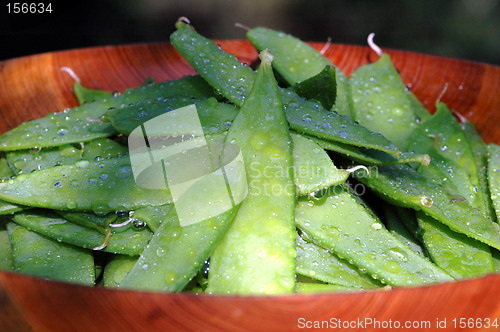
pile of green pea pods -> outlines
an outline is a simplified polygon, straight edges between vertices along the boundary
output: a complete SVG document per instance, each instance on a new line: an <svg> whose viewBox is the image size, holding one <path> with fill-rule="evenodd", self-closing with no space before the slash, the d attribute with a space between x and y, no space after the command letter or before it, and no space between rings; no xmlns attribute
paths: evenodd
<svg viewBox="0 0 500 332"><path fill-rule="evenodd" d="M119 94L89 89L75 82L74 91L81 105L25 123L0 136L0 216L0 269L80 284L129 289L216 294L279 294L368 290L384 287L418 286L481 276L500 270L500 227L496 221L500 213L500 147L495 144L486 145L470 122L459 123L443 102L432 116L403 83L388 54L381 54L378 60L355 70L349 78L314 48L292 36L262 27L248 29L247 36L260 53L260 63L256 71L199 34L184 20L179 20L170 42L199 75L161 83L149 82ZM246 168L248 194L243 201L222 214L182 227L170 191L144 188L135 183L126 137L145 122L170 111L194 104L207 139L222 144L222 155L235 144L240 149Z"/></svg>

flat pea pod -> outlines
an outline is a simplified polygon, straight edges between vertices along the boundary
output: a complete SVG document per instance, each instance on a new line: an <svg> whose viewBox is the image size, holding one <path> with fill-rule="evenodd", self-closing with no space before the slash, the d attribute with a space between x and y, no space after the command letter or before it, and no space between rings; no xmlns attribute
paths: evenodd
<svg viewBox="0 0 500 332"><path fill-rule="evenodd" d="M463 234L457 233L420 211L417 214L417 218L426 250L431 258L433 262L452 276L457 279L477 277L494 272L494 266L492 256L488 246Z"/></svg>
<svg viewBox="0 0 500 332"><path fill-rule="evenodd" d="M98 138L84 143L82 158L89 161L93 161L123 156L128 153L128 148L115 141L108 138Z"/></svg>
<svg viewBox="0 0 500 332"><path fill-rule="evenodd" d="M305 240L299 235L296 241L297 254L296 261L296 272L301 275L327 283L340 285L340 286L364 289L379 288L381 284L367 275L362 273L353 265L339 258L334 254L312 243Z"/></svg>
<svg viewBox="0 0 500 332"><path fill-rule="evenodd" d="M43 118L26 122L0 136L0 151L7 151L29 149L36 147L43 147L56 146L64 144L85 142L96 138L109 136L116 133L111 123L102 121L101 118L109 108L123 108L143 100L150 99L177 97L206 98L213 96L213 91L200 76L187 76L180 79L146 86L142 86L136 89L128 89L116 96L50 114Z"/></svg>
<svg viewBox="0 0 500 332"><path fill-rule="evenodd" d="M60 216L48 211L32 209L31 210L19 212L12 216L12 220L16 223L23 226L32 231L60 242L64 242L81 248L92 249L101 246L105 240L105 235L101 232L95 229L82 226L76 224L68 221ZM152 235L147 229L142 229L138 231L129 228L124 229L113 229L107 245L102 251L111 253L137 256L141 253L150 240Z"/></svg>
<svg viewBox="0 0 500 332"><path fill-rule="evenodd" d="M62 165L67 165L76 163L78 161L82 160L82 151L71 144L60 145L62 146L37 149L21 150L11 151L6 153L6 157L12 170L14 170L16 175L25 174L44 169Z"/></svg>
<svg viewBox="0 0 500 332"><path fill-rule="evenodd" d="M80 106L81 105L98 100L107 99L112 97L112 93L108 91L88 88L82 85L80 81L76 81L73 85L73 92Z"/></svg>
<svg viewBox="0 0 500 332"><path fill-rule="evenodd" d="M138 220L145 223L154 233L157 231L160 226L162 221L167 217L167 215L172 208L172 205L168 204L167 205L148 207L143 208L135 210L131 214L131 218Z"/></svg>
<svg viewBox="0 0 500 332"><path fill-rule="evenodd" d="M391 141L399 148L403 151L408 144L411 133L417 126L417 118L413 111L412 104L405 89L406 87L392 63L389 55L383 54L376 62L358 67L352 74L350 78L350 84L352 100L352 116L353 120L357 121L362 125L374 131L379 132Z"/></svg>
<svg viewBox="0 0 500 332"><path fill-rule="evenodd" d="M334 66L325 66L325 69L315 76L312 77L297 83L292 86L293 90L302 97L308 99L316 99L322 104L325 109L331 109L335 103L337 91L336 76L336 71Z"/></svg>
<svg viewBox="0 0 500 332"><path fill-rule="evenodd" d="M128 155L95 162L82 161L72 165L65 165L21 175L16 178L0 184L0 199L13 203L36 207L64 210L85 211L93 211L100 214L123 210L130 211L142 207L167 204L172 202L169 189L147 189L139 187L135 182Z"/></svg>
<svg viewBox="0 0 500 332"><path fill-rule="evenodd" d="M500 220L500 146L494 143L490 143L487 147L488 157L488 181L489 187L491 194L491 199L496 212L497 220Z"/></svg>
<svg viewBox="0 0 500 332"><path fill-rule="evenodd" d="M123 280L132 269L138 260L137 256L118 255L114 255L107 263L104 269L103 276L103 283L104 287L108 287L117 288Z"/></svg>
<svg viewBox="0 0 500 332"><path fill-rule="evenodd" d="M492 253L495 270L496 272L500 272L500 251L495 249L492 249Z"/></svg>
<svg viewBox="0 0 500 332"><path fill-rule="evenodd" d="M319 200L300 198L296 208L296 224L314 243L337 254L355 265L363 272L369 273L372 277L392 286L413 286L454 280L450 276L433 264L421 257L395 238L374 215L371 211L357 201L349 191L341 186L333 187Z"/></svg>
<svg viewBox="0 0 500 332"><path fill-rule="evenodd" d="M12 245L12 250L16 272L42 277L47 279L63 281L87 285L94 285L95 279L94 259L90 251L53 240L38 234L30 231L26 228L10 222L7 227Z"/></svg>
<svg viewBox="0 0 500 332"><path fill-rule="evenodd" d="M5 215L14 213L22 210L26 208L22 206L14 204L1 200L0 201L0 215ZM10 179L16 175L14 174L9 166L6 158L0 158L0 179L2 182Z"/></svg>
<svg viewBox="0 0 500 332"><path fill-rule="evenodd" d="M362 289L354 287L344 286L345 285L330 284L312 283L308 283L298 282L296 286L296 292L300 294L313 294L336 293L341 293L350 292L361 291Z"/></svg>
<svg viewBox="0 0 500 332"><path fill-rule="evenodd" d="M147 121L152 119L169 111L193 104L195 104L203 130L207 133L212 134L227 131L238 110L236 106L226 103L218 102L216 98L210 98L202 100L196 100L189 98L169 98L158 101L144 101L128 108L111 110L106 115L118 132L123 134L128 135L136 128Z"/></svg>
<svg viewBox="0 0 500 332"><path fill-rule="evenodd" d="M3 216L0 220L0 270L14 271L14 262L11 245L8 233L6 226L6 220Z"/></svg>
<svg viewBox="0 0 500 332"><path fill-rule="evenodd" d="M294 181L297 195L306 195L322 189L325 189L333 185L344 183L351 174L347 171L337 169L326 152L313 141L307 138L297 134L292 134L293 148Z"/></svg>
<svg viewBox="0 0 500 332"><path fill-rule="evenodd" d="M461 124L465 137L473 153L477 171L479 190L477 194L477 200L479 204L479 208L494 221L496 220L496 216L492 201L488 184L487 155L487 146L477 131L473 123L469 121L467 121Z"/></svg>
<svg viewBox="0 0 500 332"><path fill-rule="evenodd" d="M203 264L209 257L226 232L238 208L234 207L226 212L205 220L185 226L181 226L175 208L171 209L153 236L151 240L131 270L119 285L120 288L177 292L181 291L197 273Z"/></svg>
<svg viewBox="0 0 500 332"><path fill-rule="evenodd" d="M467 201L459 200L445 189L437 185L429 183L429 179L407 165L393 165L379 166L377 172L371 172L368 176L365 172L357 171L352 173L357 179L395 205L421 210L427 214L455 231L463 234L496 248L500 248L500 226L493 222L480 211L470 206Z"/></svg>
<svg viewBox="0 0 500 332"><path fill-rule="evenodd" d="M89 212L72 211L64 210L55 210L54 212L58 214L67 220L78 225L86 227L100 230L107 229L110 223L112 223L116 221L118 217L116 213L111 213L104 215L96 215L95 213ZM119 221L115 222L119 224Z"/></svg>
<svg viewBox="0 0 500 332"><path fill-rule="evenodd" d="M240 147L245 164L248 187L248 195L242 203L230 229L215 250L210 261L210 270L207 292L211 294L285 294L294 292L295 280L295 239L296 235L294 223L295 188L293 180L293 167L292 144L284 111L276 82L274 78L271 65L272 57L266 50L260 54L261 62L254 86L233 123L226 138L226 146L236 145Z"/></svg>
<svg viewBox="0 0 500 332"><path fill-rule="evenodd" d="M288 84L293 85L306 80L318 74L327 66L332 66L333 63L310 45L291 35L263 27L256 27L247 31L247 37L254 46L260 51L268 48L274 56L273 67L276 71ZM333 107L324 107L344 115L351 116L351 102L349 84L346 75L339 69L335 68L335 76L336 88L335 101Z"/></svg>
<svg viewBox="0 0 500 332"><path fill-rule="evenodd" d="M176 49L195 69L211 85L220 93L236 105L241 106L249 93L255 78L255 73L251 68L241 63L232 55L226 53L210 40L200 35L187 24L180 22L176 23L177 30L171 36L171 41ZM305 100L292 90L288 89L280 92L281 99L285 107L286 116L291 128L300 133L304 133L324 139L336 141L352 145L380 150L397 157L402 153L393 144L380 134L373 132L343 116L329 110L325 110L319 102L312 100ZM203 57L197 56L203 53Z"/></svg>

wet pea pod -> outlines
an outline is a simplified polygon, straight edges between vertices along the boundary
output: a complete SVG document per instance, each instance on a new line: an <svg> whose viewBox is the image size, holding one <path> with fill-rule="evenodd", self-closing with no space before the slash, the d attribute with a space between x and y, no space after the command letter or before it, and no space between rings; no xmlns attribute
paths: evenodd
<svg viewBox="0 0 500 332"><path fill-rule="evenodd" d="M453 280L450 276L436 266L420 256L395 238L374 215L374 214L356 200L346 187L339 186L331 188L319 201L309 198L300 198L296 208L296 224L314 243L323 248L330 250L358 267L361 272L367 273L386 284L393 286L414 286L431 283L435 283Z"/></svg>
<svg viewBox="0 0 500 332"><path fill-rule="evenodd" d="M496 212L497 220L500 220L500 146L491 142L487 147L488 157L487 161L488 163L488 181L489 187L491 194L491 199Z"/></svg>
<svg viewBox="0 0 500 332"><path fill-rule="evenodd" d="M98 89L93 89L86 87L78 80L73 84L73 92L78 101L79 105L81 105L95 101L100 100L108 99L112 97L112 92L107 91Z"/></svg>
<svg viewBox="0 0 500 332"><path fill-rule="evenodd" d="M133 256L138 256L143 250L151 238L152 234L148 229L144 228L137 230L129 226L120 228L112 229L109 239L106 241L106 236L103 232L92 227L85 227L69 221L51 211L35 209L30 209L32 210L19 212L12 216L12 220L16 223L32 231L57 241L88 249L100 248L106 242L106 246L100 249L105 252L121 254Z"/></svg>
<svg viewBox="0 0 500 332"><path fill-rule="evenodd" d="M147 100L125 109L118 109L112 110L106 114L106 118L110 120L113 125L118 132L123 134L128 135L136 128L147 121L165 113L188 105L195 104L202 127L206 133L213 134L227 131L238 110L236 106L230 104L219 102L214 98L210 98L202 100L197 100L190 98L170 98L157 101Z"/></svg>
<svg viewBox="0 0 500 332"><path fill-rule="evenodd" d="M417 218L425 247L433 262L452 276L457 279L477 277L494 272L494 266L492 256L488 246L463 234L455 232L422 212L417 212Z"/></svg>
<svg viewBox="0 0 500 332"><path fill-rule="evenodd" d="M171 203L171 196L168 189L149 189L140 187L136 184L133 176L129 156L125 156L94 162L82 161L75 164L55 167L19 176L6 182L0 184L0 199L17 204L61 210L92 211L102 214L122 210L131 211L142 207L160 205Z"/></svg>
<svg viewBox="0 0 500 332"><path fill-rule="evenodd" d="M295 84L291 87L300 96L307 99L316 99L322 104L325 109L331 109L335 103L337 91L336 72L335 67L331 66L325 66L325 69L315 76Z"/></svg>
<svg viewBox="0 0 500 332"><path fill-rule="evenodd" d="M175 80L146 86L142 86L136 89L128 89L123 92L112 97L50 114L43 118L26 122L0 136L0 151L7 151L55 146L64 144L85 142L96 138L109 136L116 133L111 123L102 121L101 118L109 108L123 108L141 101L149 99L179 97L198 98L202 99L213 96L213 90L200 76L188 76Z"/></svg>
<svg viewBox="0 0 500 332"><path fill-rule="evenodd" d="M381 286L380 282L373 279L367 275L362 273L353 265L339 258L334 254L312 243L305 240L300 236L298 236L296 242L297 255L296 260L296 272L301 275L327 283L348 287L363 289L377 288Z"/></svg>
<svg viewBox="0 0 500 332"><path fill-rule="evenodd" d="M114 157L120 157L125 156L128 152L128 148L125 146L111 139L107 138L99 138L84 143L83 150L82 159L90 161L97 161Z"/></svg>
<svg viewBox="0 0 500 332"><path fill-rule="evenodd" d="M134 211L130 213L130 217L136 220L139 220L145 223L152 232L156 232L160 226L161 222L166 219L169 212L172 208L172 205L168 204L166 205L158 206L141 208Z"/></svg>
<svg viewBox="0 0 500 332"><path fill-rule="evenodd" d="M292 141L289 132L283 105L280 99L277 83L274 78L271 65L272 57L266 50L260 54L261 62L254 86L234 121L227 135L225 148L236 144L241 150L245 164L248 187L248 195L242 203L230 228L211 256L209 279L207 292L211 294L284 294L293 292L295 284L295 239L296 235L294 221L295 189L293 175Z"/></svg>
<svg viewBox="0 0 500 332"><path fill-rule="evenodd" d="M114 255L107 263L104 270L103 275L103 286L108 287L117 288L123 280L132 269L138 260L137 256L118 255Z"/></svg>
<svg viewBox="0 0 500 332"><path fill-rule="evenodd" d="M363 290L359 288L340 285L334 284L310 283L304 282L298 282L296 286L296 292L300 294L321 294L335 292L335 293L339 292L343 293L344 292L350 292Z"/></svg>
<svg viewBox="0 0 500 332"><path fill-rule="evenodd" d="M14 177L15 175L8 164L7 159L2 157L0 160L0 182L4 182ZM10 203L2 200L0 200L0 215L5 215L14 213L22 210L26 208L25 206Z"/></svg>
<svg viewBox="0 0 500 332"><path fill-rule="evenodd" d="M363 171L356 171L351 174L378 194L384 199L398 206L411 208L422 211L455 231L463 234L496 248L500 248L500 226L492 221L479 210L470 206L466 200L459 200L446 189L430 182L428 178L407 165L397 165L377 166L377 172L373 171L368 175Z"/></svg>
<svg viewBox="0 0 500 332"><path fill-rule="evenodd" d="M299 39L289 34L262 27L256 27L247 31L247 37L254 46L260 51L268 48L275 58L273 63L273 67L279 75L290 85L294 85L307 80L317 75L327 67L333 66L332 62L311 46ZM351 102L349 84L346 75L340 70L334 67L334 71L331 71L327 74L334 74L334 77L330 77L332 83L335 79L335 95L327 98L334 98L334 103L329 107L324 107L333 110L343 115L351 116Z"/></svg>
<svg viewBox="0 0 500 332"><path fill-rule="evenodd" d="M7 227L12 245L12 250L15 268L16 272L42 277L47 279L64 281L86 285L94 285L95 279L94 259L90 251L53 240L33 232L22 226L10 222Z"/></svg>
<svg viewBox="0 0 500 332"><path fill-rule="evenodd" d="M176 49L195 69L213 87L237 106L241 106L245 100L255 79L255 73L251 68L241 63L232 55L225 52L210 40L200 35L186 23L176 22L177 29L171 36L171 41ZM379 133L372 132L364 127L353 122L348 117L344 117L335 112L325 110L319 102L312 100L305 100L292 90L281 90L280 95L285 108L286 116L291 128L298 132L328 140L336 141L351 145L380 150L396 157L400 156L401 152L389 141Z"/></svg>
<svg viewBox="0 0 500 332"><path fill-rule="evenodd" d="M8 233L6 226L7 220L5 217L1 217L0 220L0 270L14 271L14 262L11 245Z"/></svg>
<svg viewBox="0 0 500 332"><path fill-rule="evenodd" d="M369 129L380 133L386 137L402 150L404 150L408 144L409 138L412 132L417 126L417 118L413 111L412 104L405 89L406 87L392 63L389 55L383 54L377 62L359 67L353 72L350 78L350 84L353 108L352 111L352 118Z"/></svg>

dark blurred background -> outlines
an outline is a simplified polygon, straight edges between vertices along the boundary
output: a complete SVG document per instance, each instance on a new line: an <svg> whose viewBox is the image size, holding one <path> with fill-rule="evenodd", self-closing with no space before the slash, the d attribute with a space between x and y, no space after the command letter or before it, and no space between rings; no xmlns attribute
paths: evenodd
<svg viewBox="0 0 500 332"><path fill-rule="evenodd" d="M168 41L169 35L174 29L174 23L179 16L187 16L198 31L211 38L223 39L244 38L244 31L233 26L237 22L251 27L261 25L291 33L305 40L326 41L329 36L337 43L366 44L366 37L371 31L376 33L375 41L382 47L402 49L485 62L500 65L500 0L414 0L410 1L378 0L216 0L111 0L61 1L52 3L53 13L37 14L8 14L7 0L0 0L0 60L43 52L91 46L144 42ZM38 0L46 3L50 1Z"/></svg>

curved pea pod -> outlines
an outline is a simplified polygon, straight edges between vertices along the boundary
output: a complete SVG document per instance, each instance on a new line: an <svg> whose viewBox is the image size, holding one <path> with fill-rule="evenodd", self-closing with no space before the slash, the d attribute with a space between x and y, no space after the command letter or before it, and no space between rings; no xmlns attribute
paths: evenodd
<svg viewBox="0 0 500 332"><path fill-rule="evenodd" d="M128 153L128 148L115 141L108 138L98 138L84 143L82 159L90 161L93 161L123 156Z"/></svg>
<svg viewBox="0 0 500 332"><path fill-rule="evenodd" d="M368 176L365 172L357 171L352 173L357 179L379 194L385 199L396 205L421 210L427 214L456 232L461 233L496 248L500 248L500 226L493 222L480 211L472 207L464 200L456 200L456 197L445 189L435 184L430 183L428 178L406 165L388 165L378 167L376 172L372 171Z"/></svg>
<svg viewBox="0 0 500 332"><path fill-rule="evenodd" d="M24 123L0 136L0 151L7 151L54 146L65 144L85 142L96 138L109 136L116 133L110 122L102 122L101 118L109 108L124 108L131 104L148 99L177 97L206 98L213 96L213 90L200 76L187 76L180 79L146 86L142 86L136 89L127 89L122 93L110 98L68 109L61 112L52 113L43 118Z"/></svg>
<svg viewBox="0 0 500 332"><path fill-rule="evenodd" d="M80 81L76 81L73 85L73 92L80 106L81 105L98 100L107 99L112 97L112 93L108 91L88 88L82 85Z"/></svg>
<svg viewBox="0 0 500 332"><path fill-rule="evenodd" d="M108 287L117 288L123 280L132 269L136 263L139 258L135 256L119 255L114 255L108 262L104 268L103 277L103 286Z"/></svg>
<svg viewBox="0 0 500 332"><path fill-rule="evenodd" d="M477 196L477 201L481 210L494 221L496 220L495 210L494 210L489 188L488 183L487 160L487 148L485 143L477 131L473 123L467 120L466 122L461 124L465 137L472 151L476 165L479 189Z"/></svg>
<svg viewBox="0 0 500 332"><path fill-rule="evenodd" d="M296 292L300 294L311 294L330 293L334 292L337 293L361 291L361 288L351 287L342 285L332 284L310 283L298 282L296 285Z"/></svg>
<svg viewBox="0 0 500 332"><path fill-rule="evenodd" d="M431 113L426 109L420 101L412 92L408 90L408 97L412 106L412 108L413 112L416 117L417 121L417 125L425 121L431 117Z"/></svg>
<svg viewBox="0 0 500 332"><path fill-rule="evenodd" d="M26 208L25 207L0 200L0 215L4 215L11 214L22 210ZM10 178L14 177L14 174L9 166L6 158L0 158L0 178L2 182L5 181L9 180Z"/></svg>
<svg viewBox="0 0 500 332"><path fill-rule="evenodd" d="M139 220L143 222L154 232L156 232L160 226L161 222L167 217L167 215L172 208L172 205L168 204L167 205L159 206L147 207L135 210L132 214L131 217L135 219Z"/></svg>
<svg viewBox="0 0 500 332"><path fill-rule="evenodd" d="M317 245L336 253L339 257L343 257L356 266L363 272L369 273L372 277L392 286L412 286L449 281L454 279L439 268L414 252L395 238L374 215L374 214L356 200L349 191L341 186L331 188L323 198L315 200L300 198L296 208L296 225Z"/></svg>
<svg viewBox="0 0 500 332"><path fill-rule="evenodd" d="M495 270L496 272L500 272L500 251L492 248L492 254Z"/></svg>
<svg viewBox="0 0 500 332"><path fill-rule="evenodd" d="M296 272L301 275L328 283L348 287L363 289L375 288L380 287L380 283L367 275L362 273L353 265L339 258L334 254L305 240L300 236L298 236L296 242L297 255L296 260Z"/></svg>
<svg viewBox="0 0 500 332"><path fill-rule="evenodd" d="M494 272L494 266L492 256L488 246L476 240L459 233L454 232L446 226L436 221L422 212L417 212L417 218L426 250L434 263L440 267L452 276L457 279L477 277Z"/></svg>
<svg viewBox="0 0 500 332"><path fill-rule="evenodd" d="M87 212L55 210L54 212L58 214L65 219L80 226L97 229L102 231L103 229L108 228L109 224L110 224L116 221L118 217L116 213L111 213L104 215L96 215L95 213Z"/></svg>
<svg viewBox="0 0 500 332"><path fill-rule="evenodd" d="M488 181L489 187L491 194L491 199L496 212L497 220L500 220L500 146L491 142L487 147L488 157Z"/></svg>
<svg viewBox="0 0 500 332"><path fill-rule="evenodd" d="M295 239L296 235L294 223L295 188L293 177L293 167L292 144L282 103L280 99L277 84L274 78L271 65L272 56L265 51L260 54L261 60L256 80L252 90L234 121L227 135L225 149L235 144L240 147L245 165L248 188L248 195L242 203L230 228L211 256L208 288L207 292L213 294L284 294L293 292L295 283Z"/></svg>
<svg viewBox="0 0 500 332"><path fill-rule="evenodd" d="M11 218L14 222L27 228L32 231L60 242L64 242L76 246L88 249L99 247L105 242L105 236L102 232L95 229L78 225L67 220L51 212L33 209L28 211L18 212ZM148 243L152 235L148 230L144 229L138 231L128 228L124 229L113 229L107 245L102 251L107 252L135 256L139 255Z"/></svg>
<svg viewBox="0 0 500 332"><path fill-rule="evenodd" d="M12 171L6 158L0 158L0 179L1 181L5 181L15 176L14 172Z"/></svg>
<svg viewBox="0 0 500 332"><path fill-rule="evenodd" d="M218 102L216 98L210 98L203 100L196 100L188 98L170 98L157 101L145 101L124 109L111 110L106 116L111 122L117 131L122 134L129 135L136 128L147 121L165 113L188 105L195 104L202 127L206 133L212 134L227 131L238 110L236 106L230 104Z"/></svg>
<svg viewBox="0 0 500 332"><path fill-rule="evenodd" d="M262 27L256 27L247 31L247 37L254 46L260 51L268 48L274 56L273 67L276 71L288 84L293 85L306 80L318 74L327 66L333 66L332 62L311 46L299 39L289 34ZM349 84L346 75L339 69L335 67L335 80L336 90L333 107L324 107L333 110L343 115L351 116L351 102Z"/></svg>
<svg viewBox="0 0 500 332"><path fill-rule="evenodd" d="M130 211L142 207L167 204L172 202L169 189L150 189L139 187L134 181L129 156L107 159L97 162L80 161L76 164L56 167L18 176L16 178L0 184L0 199L13 203L31 206L61 210L92 211L102 214L121 210Z"/></svg>
<svg viewBox="0 0 500 332"><path fill-rule="evenodd" d="M292 134L293 148L294 181L297 195L302 195L309 194L322 189L325 189L333 185L344 183L351 174L347 171L337 169L326 152L314 142L307 138L296 134Z"/></svg>
<svg viewBox="0 0 500 332"><path fill-rule="evenodd" d="M295 84L291 87L300 96L307 99L316 99L322 104L325 109L331 109L335 103L337 91L336 76L336 69L331 65L325 67L325 69L315 76Z"/></svg>
<svg viewBox="0 0 500 332"><path fill-rule="evenodd" d="M12 246L12 250L16 272L42 277L47 279L64 281L86 285L94 285L95 279L94 259L90 251L53 240L30 231L26 228L11 222L7 226Z"/></svg>
<svg viewBox="0 0 500 332"><path fill-rule="evenodd" d="M383 54L377 62L359 67L352 74L350 78L350 83L353 109L352 110L352 117L362 125L374 131L379 132L391 141L399 148L404 150L409 142L409 138L412 132L417 126L417 118L413 111L412 104L405 89L406 87L392 63L389 55Z"/></svg>
<svg viewBox="0 0 500 332"><path fill-rule="evenodd" d="M241 63L232 55L226 53L210 40L200 35L188 25L182 22L177 22L177 29L171 36L171 41L176 49L195 69L211 85L220 93L236 105L241 106L249 93L255 78L255 73L251 68ZM351 145L380 150L396 157L402 153L393 144L380 134L373 132L343 116L325 109L319 102L312 100L305 100L292 90L280 90L280 95L290 127L300 133L304 133L324 139L336 141Z"/></svg>
<svg viewBox="0 0 500 332"><path fill-rule="evenodd" d="M10 271L14 270L14 262L11 245L8 233L6 226L6 220L3 216L0 220L0 270L5 270Z"/></svg>
<svg viewBox="0 0 500 332"><path fill-rule="evenodd" d="M14 170L16 175L25 174L44 169L62 165L67 165L76 163L78 161L82 160L82 151L71 144L60 145L62 146L37 149L21 150L11 151L6 153L6 157L12 170Z"/></svg>

